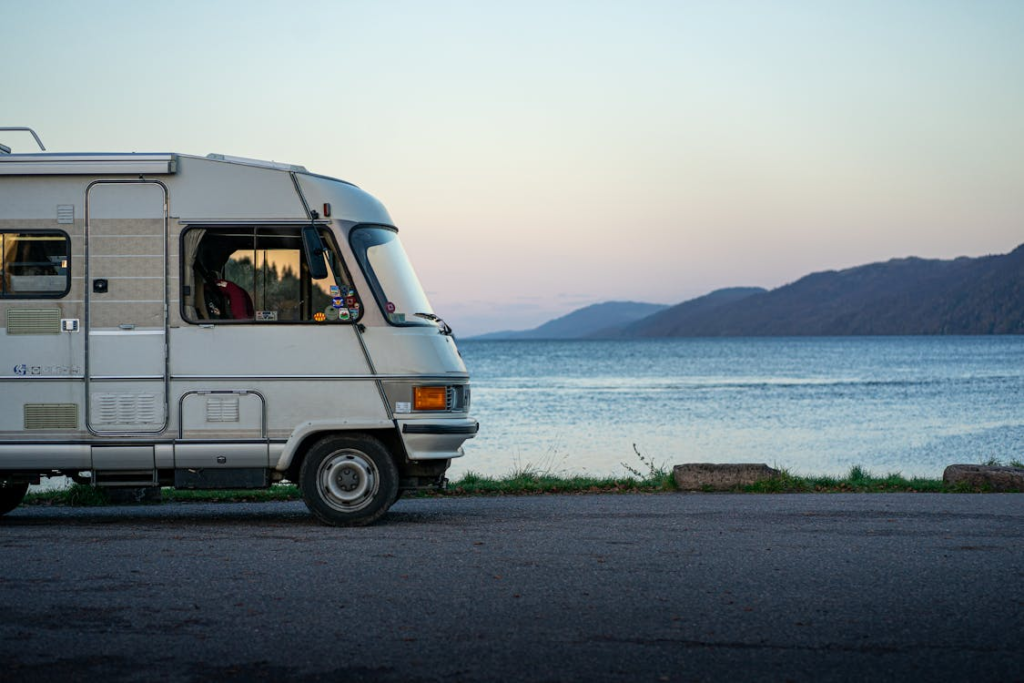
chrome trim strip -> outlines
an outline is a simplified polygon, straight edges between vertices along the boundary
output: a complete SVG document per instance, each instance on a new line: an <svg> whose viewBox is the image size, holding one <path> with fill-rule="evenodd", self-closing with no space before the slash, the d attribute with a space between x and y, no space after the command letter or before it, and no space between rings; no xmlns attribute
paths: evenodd
<svg viewBox="0 0 1024 683"><path fill-rule="evenodd" d="M38 446L69 445L116 446L127 445L167 445L204 443L217 444L227 443L276 444L286 444L288 439L240 439L236 438L226 439L183 439L165 438L163 439L121 439L113 440L91 439L27 440L0 440L0 446Z"/></svg>
<svg viewBox="0 0 1024 683"><path fill-rule="evenodd" d="M165 379L165 376L161 375L147 375L125 376L99 376L97 375L87 378L91 381L109 382L124 381L161 381Z"/></svg>
<svg viewBox="0 0 1024 683"><path fill-rule="evenodd" d="M386 380L433 382L445 382L454 384L465 383L469 380L468 375L451 376L437 375L388 375L356 374L336 375L332 374L256 375L188 375L176 374L171 377L172 381L236 381L240 380L261 381L296 380L363 380L367 381Z"/></svg>
<svg viewBox="0 0 1024 683"><path fill-rule="evenodd" d="M266 225L288 227L300 227L310 225L311 220L293 219L236 219L189 217L176 217L178 224L184 226L234 227L262 226ZM330 225L329 221L318 220L313 222L317 225L326 227Z"/></svg>
<svg viewBox="0 0 1024 683"><path fill-rule="evenodd" d="M51 381L83 381L85 376L79 375L67 375L61 376L45 375L27 375L23 376L0 376L0 382Z"/></svg>
<svg viewBox="0 0 1024 683"><path fill-rule="evenodd" d="M111 329L109 330L91 330L87 333L92 336L143 336L145 335L156 336L165 335L162 330L145 329L115 330ZM139 302L156 303L163 303L161 301L130 300L131 303Z"/></svg>
<svg viewBox="0 0 1024 683"><path fill-rule="evenodd" d="M444 382L456 385L469 382L467 376L391 375L171 375L170 382L203 381L316 381L327 380L350 381L395 381ZM0 376L0 381L55 381L68 380L81 381L85 379L84 375L47 376L39 375L26 375L22 376ZM90 379L96 381L150 381L163 379L162 375L142 376L95 376Z"/></svg>

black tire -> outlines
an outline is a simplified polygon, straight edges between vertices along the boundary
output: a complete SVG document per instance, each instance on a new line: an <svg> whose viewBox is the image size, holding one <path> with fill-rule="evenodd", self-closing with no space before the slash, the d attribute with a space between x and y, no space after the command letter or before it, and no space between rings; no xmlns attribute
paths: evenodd
<svg viewBox="0 0 1024 683"><path fill-rule="evenodd" d="M304 459L299 476L299 483L305 503L314 516L323 523L334 526L362 526L370 524L382 518L398 496L398 472L394 461L387 449L375 438L363 435L325 437L315 444Z"/></svg>
<svg viewBox="0 0 1024 683"><path fill-rule="evenodd" d="M0 516L7 513L17 508L24 498L28 489L28 483L16 483L0 480Z"/></svg>

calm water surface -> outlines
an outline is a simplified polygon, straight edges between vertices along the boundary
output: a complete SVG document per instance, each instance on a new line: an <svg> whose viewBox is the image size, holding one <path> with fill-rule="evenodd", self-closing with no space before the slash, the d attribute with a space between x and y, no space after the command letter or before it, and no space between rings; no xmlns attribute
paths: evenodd
<svg viewBox="0 0 1024 683"><path fill-rule="evenodd" d="M839 338L686 339L635 341L460 341L459 346L473 379L473 413L481 422L481 434L466 444L466 457L455 462L449 476L456 478L468 470L497 476L528 464L557 473L624 474L623 463L639 467L632 445L661 465L688 462L764 462L802 474L843 474L856 464L878 474L939 477L947 463L976 463L992 458L1024 461L1024 337Z"/></svg>

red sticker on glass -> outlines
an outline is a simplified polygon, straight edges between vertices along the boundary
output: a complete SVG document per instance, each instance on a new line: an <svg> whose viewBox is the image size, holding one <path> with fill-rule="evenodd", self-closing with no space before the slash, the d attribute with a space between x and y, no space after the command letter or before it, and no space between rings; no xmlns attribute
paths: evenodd
<svg viewBox="0 0 1024 683"><path fill-rule="evenodd" d="M396 309L395 305L391 302L387 302L385 307L387 312L390 313L394 313Z"/></svg>

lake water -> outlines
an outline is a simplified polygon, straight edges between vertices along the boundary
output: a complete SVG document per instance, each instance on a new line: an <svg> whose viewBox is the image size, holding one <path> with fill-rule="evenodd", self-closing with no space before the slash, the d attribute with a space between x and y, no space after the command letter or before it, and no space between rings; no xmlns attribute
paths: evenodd
<svg viewBox="0 0 1024 683"><path fill-rule="evenodd" d="M449 476L457 478L468 470L502 476L517 467L532 466L558 474L623 475L624 464L643 469L632 447L662 465L690 462L764 462L803 475L841 475L857 464L876 474L939 477L948 463L977 463L991 459L1024 461L1024 337L857 337L831 338L687 339L631 341L462 341L458 343L473 380L472 412L482 425L478 436L466 444L466 457L454 462Z"/></svg>

